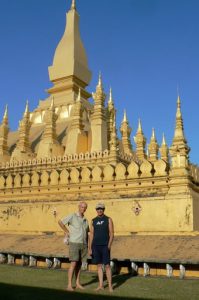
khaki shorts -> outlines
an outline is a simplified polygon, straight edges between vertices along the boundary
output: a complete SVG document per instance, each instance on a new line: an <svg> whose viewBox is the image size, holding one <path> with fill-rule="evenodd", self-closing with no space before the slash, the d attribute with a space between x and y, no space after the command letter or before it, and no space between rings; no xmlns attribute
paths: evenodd
<svg viewBox="0 0 199 300"><path fill-rule="evenodd" d="M84 244L78 243L69 243L69 260L72 261L79 261L86 262L88 257L88 246Z"/></svg>

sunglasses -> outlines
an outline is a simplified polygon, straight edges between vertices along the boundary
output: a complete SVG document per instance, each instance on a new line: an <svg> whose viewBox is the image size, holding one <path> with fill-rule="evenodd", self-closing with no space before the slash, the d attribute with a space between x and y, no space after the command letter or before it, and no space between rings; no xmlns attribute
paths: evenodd
<svg viewBox="0 0 199 300"><path fill-rule="evenodd" d="M96 208L96 210L104 210L104 208Z"/></svg>

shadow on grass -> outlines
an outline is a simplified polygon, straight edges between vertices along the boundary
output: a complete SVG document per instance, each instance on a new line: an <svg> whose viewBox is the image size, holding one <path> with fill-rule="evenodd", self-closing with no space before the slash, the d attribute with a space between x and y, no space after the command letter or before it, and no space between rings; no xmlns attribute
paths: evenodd
<svg viewBox="0 0 199 300"><path fill-rule="evenodd" d="M114 289L117 289L118 288L125 283L128 279L132 278L132 275L130 274L121 274L117 275L113 275L113 276L112 280Z"/></svg>
<svg viewBox="0 0 199 300"><path fill-rule="evenodd" d="M48 289L46 288L32 287L15 285L0 283L0 295L2 300L56 300L67 300L65 299L72 300L83 300L81 299L91 300L95 299L96 300L119 300L117 299L128 300L126 299L143 300L147 298L139 298L123 297L111 295L106 295L102 294L100 295L96 293L94 294L73 292L69 292L62 290Z"/></svg>
<svg viewBox="0 0 199 300"><path fill-rule="evenodd" d="M120 274L116 275L113 275L112 278L113 288L116 289L123 285L128 279L132 278L132 275L130 274ZM96 273L95 275L93 275L91 280L86 283L82 284L85 287L90 285L94 283L97 283L98 285L98 277ZM106 276L104 274L104 282L108 281L106 280ZM104 286L105 288L109 286L108 285L107 282Z"/></svg>

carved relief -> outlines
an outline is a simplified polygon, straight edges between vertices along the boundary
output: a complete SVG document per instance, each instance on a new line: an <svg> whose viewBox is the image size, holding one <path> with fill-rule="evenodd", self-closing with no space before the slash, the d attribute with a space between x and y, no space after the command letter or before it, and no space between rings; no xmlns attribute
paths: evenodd
<svg viewBox="0 0 199 300"><path fill-rule="evenodd" d="M134 203L132 209L132 210L137 217L141 212L142 210L142 208L139 202L138 201L134 201Z"/></svg>

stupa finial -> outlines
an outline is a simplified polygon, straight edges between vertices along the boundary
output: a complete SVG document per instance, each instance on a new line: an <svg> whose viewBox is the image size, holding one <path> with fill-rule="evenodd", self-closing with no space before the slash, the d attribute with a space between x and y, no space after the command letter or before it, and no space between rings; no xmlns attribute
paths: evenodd
<svg viewBox="0 0 199 300"><path fill-rule="evenodd" d="M141 119L139 119L138 122L138 128L137 132L142 132L142 128Z"/></svg>
<svg viewBox="0 0 199 300"><path fill-rule="evenodd" d="M110 86L109 100L108 102L111 103L113 103L112 88Z"/></svg>
<svg viewBox="0 0 199 300"><path fill-rule="evenodd" d="M152 139L155 139L155 130L156 129L152 128Z"/></svg>
<svg viewBox="0 0 199 300"><path fill-rule="evenodd" d="M71 9L77 10L76 9L76 0L72 0Z"/></svg>
<svg viewBox="0 0 199 300"><path fill-rule="evenodd" d="M165 134L163 132L162 145L164 145L165 147L166 143Z"/></svg>
<svg viewBox="0 0 199 300"><path fill-rule="evenodd" d="M181 116L181 102L180 97L178 94L177 103L177 108L178 114L179 112Z"/></svg>
<svg viewBox="0 0 199 300"><path fill-rule="evenodd" d="M8 119L8 105L6 105L5 108L5 110L3 118L4 120L7 119Z"/></svg>
<svg viewBox="0 0 199 300"><path fill-rule="evenodd" d="M100 70L99 75L98 86L102 87L102 75Z"/></svg>
<svg viewBox="0 0 199 300"><path fill-rule="evenodd" d="M29 101L27 99L26 103L25 112L24 111L24 116L28 114L29 112Z"/></svg>
<svg viewBox="0 0 199 300"><path fill-rule="evenodd" d="M127 122L127 119L126 110L124 110L123 122Z"/></svg>

